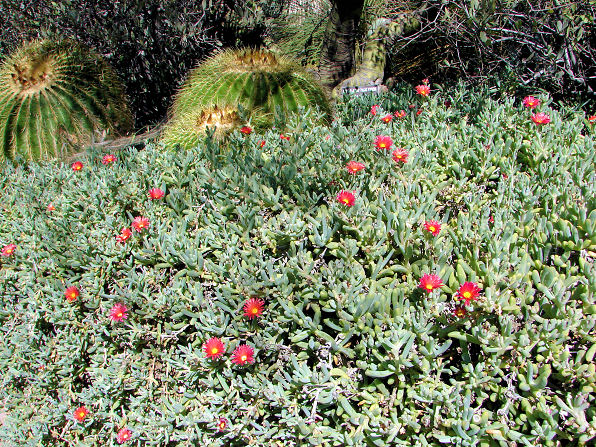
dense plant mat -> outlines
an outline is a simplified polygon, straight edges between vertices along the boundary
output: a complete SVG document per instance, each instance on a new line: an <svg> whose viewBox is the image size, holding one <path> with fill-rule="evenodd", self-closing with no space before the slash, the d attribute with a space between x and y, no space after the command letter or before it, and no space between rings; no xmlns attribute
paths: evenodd
<svg viewBox="0 0 596 447"><path fill-rule="evenodd" d="M93 153L73 166L50 163L5 168L1 177L0 226L0 402L6 415L0 437L7 445L210 445L436 446L589 445L596 436L595 384L596 196L593 124L577 109L553 110L543 96L540 104L505 98L497 101L469 90L441 92L423 83L398 94L347 101L339 105L339 118L329 127L315 125L309 116L294 116L285 134L235 131L221 144L210 138L187 151L167 151L149 144L143 151L123 150L114 156Z"/></svg>
<svg viewBox="0 0 596 447"><path fill-rule="evenodd" d="M133 121L125 100L121 84L109 66L96 54L72 41L39 40L25 44L2 62L0 69L0 160L20 158L27 160L40 160L65 157L81 150L95 139L104 138L108 134L131 131Z"/></svg>

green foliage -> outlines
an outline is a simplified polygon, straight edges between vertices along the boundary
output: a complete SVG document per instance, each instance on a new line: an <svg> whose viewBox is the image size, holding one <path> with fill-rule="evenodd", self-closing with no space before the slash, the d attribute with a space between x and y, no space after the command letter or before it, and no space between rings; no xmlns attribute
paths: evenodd
<svg viewBox="0 0 596 447"><path fill-rule="evenodd" d="M13 256L0 258L0 399L7 415L0 437L7 445L116 445L115 434L124 425L132 431L131 445L210 445L434 446L587 445L596 437L595 377L596 205L595 141L584 115L573 109L552 110L546 96L537 110L549 114L552 123L539 127L530 120L531 112L509 98L498 102L472 91L433 92L425 101L413 96L408 92L377 98L381 106L374 117L369 112L372 98L361 98L339 105L340 118L330 127L317 126L309 113L292 118L288 142L275 133L242 135L234 131L223 146L211 140L187 151L164 151L150 144L143 151L123 150L113 165L100 164L101 154L91 153L78 173L58 164L5 167L0 183L4 195L0 205L0 247L13 242L17 247ZM477 282L483 290L464 318L454 317L455 293L464 282ZM372 146L376 135L387 135L409 152L408 162L398 164ZM149 218L150 229L120 244L114 237L138 215ZM220 361L207 361L201 347L210 337L221 337L228 351ZM228 356L242 342L255 347L255 365L236 366ZM250 322L242 314L243 303L251 296L265 300L264 315ZM439 274L445 286L428 294L417 287L423 273ZM118 301L130 308L127 320L118 323L108 320L109 309ZM355 191L356 205L346 208L334 199L340 190ZM435 218L443 227L436 237L424 230L423 223ZM68 303L63 292L72 284L82 291L78 301ZM74 422L73 410L83 404L91 411L83 423ZM385 125L379 117L401 108L408 114ZM353 175L344 168L350 159L365 163L365 170ZM156 186L167 192L162 200L148 200L147 191ZM216 427L221 416L230 423L222 432ZM537 155L529 165L526 154Z"/></svg>
<svg viewBox="0 0 596 447"><path fill-rule="evenodd" d="M45 41L33 41L23 46L5 60L0 67L0 162L6 159L23 158L27 160L41 160L51 158L61 158L78 151L102 133L126 132L132 129L132 119L119 81L111 69L98 55L71 41Z"/></svg>
<svg viewBox="0 0 596 447"><path fill-rule="evenodd" d="M276 113L288 114L298 112L299 108L314 108L322 111L324 122L330 121L331 109L326 94L308 73L294 62L287 58L265 50L242 49L225 51L201 63L190 75L176 96L171 113L172 117L164 134L164 141L167 146L182 141L195 141L198 130L202 135L202 129L209 124L204 121L204 112L216 106L220 109L240 107L239 114L245 114L258 129L272 126ZM216 117L211 121L218 121Z"/></svg>

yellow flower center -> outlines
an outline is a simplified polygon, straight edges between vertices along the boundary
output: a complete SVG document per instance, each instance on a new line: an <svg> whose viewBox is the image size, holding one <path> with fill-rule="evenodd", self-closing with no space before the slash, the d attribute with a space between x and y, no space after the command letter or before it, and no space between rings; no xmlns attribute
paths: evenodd
<svg viewBox="0 0 596 447"><path fill-rule="evenodd" d="M379 142L379 147L384 148L386 147L386 144L381 142L380 144Z"/></svg>
<svg viewBox="0 0 596 447"><path fill-rule="evenodd" d="M429 283L429 284L426 285L426 289L431 290L433 289L433 285Z"/></svg>
<svg viewBox="0 0 596 447"><path fill-rule="evenodd" d="M121 318L123 315L123 313L121 312L119 312L115 315L119 318Z"/></svg>
<svg viewBox="0 0 596 447"><path fill-rule="evenodd" d="M434 232L436 230L435 226L429 226L429 231Z"/></svg>
<svg viewBox="0 0 596 447"><path fill-rule="evenodd" d="M241 361L245 362L246 360L247 362L247 355L242 355L241 357Z"/></svg>
<svg viewBox="0 0 596 447"><path fill-rule="evenodd" d="M467 291L466 291L463 293L463 297L466 298L470 298L471 296L471 292Z"/></svg>
<svg viewBox="0 0 596 447"><path fill-rule="evenodd" d="M258 313L258 309L257 307L253 307L252 311L250 311L254 314L257 314Z"/></svg>
<svg viewBox="0 0 596 447"><path fill-rule="evenodd" d="M217 354L219 350L218 349L217 347L213 347L211 350L212 355L213 354Z"/></svg>

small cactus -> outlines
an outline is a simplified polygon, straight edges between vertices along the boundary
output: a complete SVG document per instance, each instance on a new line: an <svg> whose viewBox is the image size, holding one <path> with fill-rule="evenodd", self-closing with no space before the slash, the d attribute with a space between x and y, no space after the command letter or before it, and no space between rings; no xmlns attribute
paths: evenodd
<svg viewBox="0 0 596 447"><path fill-rule="evenodd" d="M96 134L114 134L131 130L133 122L120 83L114 73L99 55L72 41L37 40L26 44L4 60L0 67L0 160L21 157L28 160L40 160L54 158L63 158L81 149L92 142Z"/></svg>
<svg viewBox="0 0 596 447"><path fill-rule="evenodd" d="M319 109L323 113L325 121L331 118L331 109L326 94L315 80L301 67L287 58L265 50L242 49L224 51L207 60L192 71L188 79L177 94L171 111L172 127L180 125L187 115L205 110L209 110L215 106L238 108L238 104L246 111L252 122L271 123L277 108L285 113L298 112L300 107Z"/></svg>

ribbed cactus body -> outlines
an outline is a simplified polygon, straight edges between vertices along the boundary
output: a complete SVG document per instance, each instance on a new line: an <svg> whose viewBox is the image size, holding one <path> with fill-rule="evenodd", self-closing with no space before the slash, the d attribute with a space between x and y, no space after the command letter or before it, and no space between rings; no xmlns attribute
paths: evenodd
<svg viewBox="0 0 596 447"><path fill-rule="evenodd" d="M65 157L91 143L95 137L101 134L115 134L131 130L133 122L120 83L112 70L100 57L75 42L42 40L29 43L23 46L5 60L0 67L0 159L22 157L28 160L39 160Z"/></svg>
<svg viewBox="0 0 596 447"><path fill-rule="evenodd" d="M176 96L171 112L171 121L169 127L178 126L188 114L210 109L216 106L237 108L239 104L250 117L252 122L271 123L277 108L286 113L297 112L300 107L317 109L322 112L325 120L331 119L331 110L327 96L320 86L302 67L285 57L263 50L244 49L224 51L207 60L192 71L189 77Z"/></svg>

